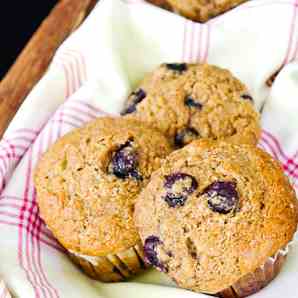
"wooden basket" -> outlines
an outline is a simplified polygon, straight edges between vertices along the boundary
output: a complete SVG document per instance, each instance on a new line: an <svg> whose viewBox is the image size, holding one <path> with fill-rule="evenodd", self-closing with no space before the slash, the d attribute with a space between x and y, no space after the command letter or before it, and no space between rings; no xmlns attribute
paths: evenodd
<svg viewBox="0 0 298 298"><path fill-rule="evenodd" d="M52 59L57 49L61 44L83 21L99 0L60 0L53 9L50 14L43 22L24 49L0 84L0 137L2 137L7 127L25 98L37 82L41 79Z"/></svg>

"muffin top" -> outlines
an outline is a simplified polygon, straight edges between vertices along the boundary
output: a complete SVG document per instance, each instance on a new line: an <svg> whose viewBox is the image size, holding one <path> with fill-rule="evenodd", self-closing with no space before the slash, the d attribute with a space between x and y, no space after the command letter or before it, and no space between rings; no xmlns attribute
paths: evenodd
<svg viewBox="0 0 298 298"><path fill-rule="evenodd" d="M202 0L164 0L170 6L172 10L182 15L195 21L205 22L214 17L226 11L231 9L248 0L208 0L210 1Z"/></svg>
<svg viewBox="0 0 298 298"><path fill-rule="evenodd" d="M295 193L279 164L266 153L252 145L231 143L220 141L201 140L194 142L180 150L174 152L166 159L161 168L154 173L149 183L139 196L135 208L135 222L144 244L147 261L168 274L182 287L196 291L214 294L229 287L243 276L254 271L266 262L266 260L289 242L296 230L298 217Z"/></svg>
<svg viewBox="0 0 298 298"><path fill-rule="evenodd" d="M152 172L159 167L163 158L170 153L171 148L164 136L157 131L148 127L137 121L126 119L105 117L98 119L82 128L74 130L57 141L42 157L37 166L34 178L40 212L47 225L64 247L72 251L92 256L101 256L111 253L119 252L133 246L140 240L133 222L133 213L136 196L148 181Z"/></svg>
<svg viewBox="0 0 298 298"><path fill-rule="evenodd" d="M254 108L252 99L245 86L228 71L208 64L186 64L163 64L146 77L137 89L129 96L122 114L129 118L141 120L158 129L164 133L176 147L181 147L195 139L205 138L216 139L228 139L236 142L256 144L260 134L259 116Z"/></svg>

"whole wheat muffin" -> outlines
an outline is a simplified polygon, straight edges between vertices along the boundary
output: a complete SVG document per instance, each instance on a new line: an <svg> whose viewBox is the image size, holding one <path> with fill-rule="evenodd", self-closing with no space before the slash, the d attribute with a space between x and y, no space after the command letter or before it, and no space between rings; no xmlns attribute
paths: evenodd
<svg viewBox="0 0 298 298"><path fill-rule="evenodd" d="M246 87L227 70L207 64L183 64L163 64L151 73L147 75L140 85L130 96L127 101L122 113L125 117L140 120L164 133L178 148L194 140L200 138L221 139L228 139L235 142L256 144L260 135L259 115L254 108L253 101Z"/></svg>
<svg viewBox="0 0 298 298"><path fill-rule="evenodd" d="M248 0L158 0L160 1L148 0L152 3L161 7L169 9L179 14L195 21L201 22L205 22L212 18L229 10L247 1Z"/></svg>
<svg viewBox="0 0 298 298"><path fill-rule="evenodd" d="M82 128L74 130L60 139L44 154L39 162L35 172L35 185L37 193L37 198L41 216L60 243L71 253L72 258L76 260L86 272L93 277L106 281L115 281L123 279L140 270L142 266L142 251L140 245L140 240L133 221L133 213L135 200L140 191L147 183L151 173L159 167L163 158L168 155L171 149L165 137L160 133L134 120L107 117L98 119Z"/></svg>
<svg viewBox="0 0 298 298"><path fill-rule="evenodd" d="M145 256L148 262L169 275L179 286L198 292L221 295L221 297L244 297L257 291L268 284L278 273L285 259L286 250L283 250L291 240L296 230L298 217L295 193L279 164L266 153L250 145L202 140L196 141L173 153L167 158L162 167L153 174L150 182L138 197L135 209L135 222L144 244Z"/></svg>

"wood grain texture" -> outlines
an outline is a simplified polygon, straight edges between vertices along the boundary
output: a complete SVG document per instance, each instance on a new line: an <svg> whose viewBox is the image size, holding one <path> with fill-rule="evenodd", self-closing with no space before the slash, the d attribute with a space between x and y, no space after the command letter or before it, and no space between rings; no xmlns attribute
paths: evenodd
<svg viewBox="0 0 298 298"><path fill-rule="evenodd" d="M56 50L69 35L85 18L96 4L97 0L61 0L53 9L48 17L44 21L24 49L0 84L0 137L2 136L9 123L25 98L34 86L40 79L45 72Z"/></svg>

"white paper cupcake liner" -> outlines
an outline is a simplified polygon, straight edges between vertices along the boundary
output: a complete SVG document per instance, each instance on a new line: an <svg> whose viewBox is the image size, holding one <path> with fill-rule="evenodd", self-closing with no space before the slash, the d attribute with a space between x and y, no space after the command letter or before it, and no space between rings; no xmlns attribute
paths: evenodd
<svg viewBox="0 0 298 298"><path fill-rule="evenodd" d="M291 241L283 248L278 251L272 256L268 258L266 262L252 273L247 274L241 278L235 283L230 287L218 293L217 296L224 298L240 298L249 296L257 292L268 285L279 273L285 261L286 261L287 255L293 242Z"/></svg>
<svg viewBox="0 0 298 298"><path fill-rule="evenodd" d="M115 254L110 254L106 256L91 256L79 254L73 251L68 251L70 258L88 275L92 278L95 279L106 282L116 282L124 280L134 275L143 270L147 267L144 258L142 244L138 244L133 247Z"/></svg>

